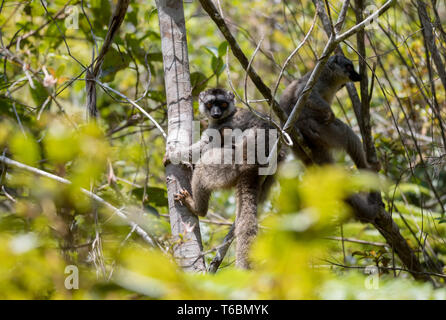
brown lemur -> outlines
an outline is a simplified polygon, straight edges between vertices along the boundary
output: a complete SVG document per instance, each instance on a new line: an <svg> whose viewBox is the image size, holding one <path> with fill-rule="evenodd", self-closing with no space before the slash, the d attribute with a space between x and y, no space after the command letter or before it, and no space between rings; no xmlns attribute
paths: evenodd
<svg viewBox="0 0 446 320"><path fill-rule="evenodd" d="M351 61L342 55L335 55L330 57L301 111L295 124L302 134L305 142L311 151L313 161L319 165L334 163L330 152L334 149L343 149L348 153L358 169L363 169L375 171L379 171L380 163L369 164L366 157L361 141L351 128L335 116L331 108L332 102L336 94L346 83L351 81L355 82L361 80L361 75L356 72ZM303 90L311 74L311 71L299 79L294 81L284 90L279 103L281 108L289 115ZM360 194L353 195L346 199L359 216L364 216L365 220L372 219L376 213L375 206L376 198L372 192L367 202ZM312 164L302 159L307 165Z"/></svg>
<svg viewBox="0 0 446 320"><path fill-rule="evenodd" d="M199 112L208 119L208 127L203 133L200 140L186 149L189 159L199 154L199 160L195 163L191 181L192 195L184 189L175 195L175 199L185 205L192 212L199 216L205 216L208 210L209 201L212 191L219 189L236 188L236 212L235 225L236 247L236 266L245 269L250 267L248 256L249 249L257 233L257 212L258 204L263 201L274 180L272 174L264 176L259 174L260 170L270 165L265 162L269 155L276 136L273 125L268 121L261 119L248 110L236 107L233 93L223 89L215 88L201 92L199 96ZM281 162L286 155L282 149L273 161ZM168 155L170 161L173 155Z"/></svg>

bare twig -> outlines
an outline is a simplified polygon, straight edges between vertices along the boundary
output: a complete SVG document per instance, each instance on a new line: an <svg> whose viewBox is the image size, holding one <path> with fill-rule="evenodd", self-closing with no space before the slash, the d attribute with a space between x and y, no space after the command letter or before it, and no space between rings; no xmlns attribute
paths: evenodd
<svg viewBox="0 0 446 320"><path fill-rule="evenodd" d="M338 237L327 237L324 239L332 240L349 242L361 244L368 245L383 247L390 247L389 244L381 242L374 242L357 239L352 238Z"/></svg>
<svg viewBox="0 0 446 320"><path fill-rule="evenodd" d="M108 90L111 91L127 101L133 106L139 110L145 116L151 121L162 134L165 139L167 139L167 135L165 131L164 130L153 117L131 99L126 96L118 91L103 83L96 79L95 82L99 84L104 90Z"/></svg>
<svg viewBox="0 0 446 320"><path fill-rule="evenodd" d="M437 273L421 271L415 273L420 277L428 277L433 276L446 279L446 275ZM363 269L368 268L365 266L352 266L344 265L330 261L326 260L324 260L328 263L332 265L344 268L351 269ZM415 272L412 270L408 270L407 268L395 267L389 267L379 266L380 269L387 270L394 270L408 272L412 274Z"/></svg>
<svg viewBox="0 0 446 320"><path fill-rule="evenodd" d="M364 20L340 35L331 34L321 56L311 74L304 88L286 122L284 126L284 130L289 130L297 120L299 115L309 96L330 55L341 42L361 30L374 19L389 9L394 0L388 0L383 6Z"/></svg>
<svg viewBox="0 0 446 320"><path fill-rule="evenodd" d="M281 80L286 68L292 59L302 47L306 42L308 38L311 34L316 23L316 20L317 16L315 13L312 24L309 30L302 41L299 44L288 57L285 62L282 68L275 85L273 91L273 97L275 97Z"/></svg>
<svg viewBox="0 0 446 320"><path fill-rule="evenodd" d="M435 43L435 38L430 18L427 12L426 5L423 1L417 0L417 5L418 13L423 30L423 35L426 41L426 43L431 54L436 67L437 71L442 83L445 90L446 90L446 69L439 52L437 47Z"/></svg>
<svg viewBox="0 0 446 320"><path fill-rule="evenodd" d="M92 64L87 68L86 75L87 103L87 115L92 118L96 118L98 116L98 112L96 104L96 93L95 80L97 80L100 75L102 65L106 55L112 44L113 40L123 21L129 5L130 0L119 0L112 15L108 28L108 30L103 44L97 58L94 60L94 49L93 51ZM93 39L95 42L95 38L93 34Z"/></svg>
<svg viewBox="0 0 446 320"><path fill-rule="evenodd" d="M235 224L232 224L232 225L228 233L224 238L223 243L219 246L217 247L216 251L217 251L215 256L211 262L210 263L208 268L208 272L213 273L215 273L218 269L224 258L229 248L235 237L234 233L235 229Z"/></svg>

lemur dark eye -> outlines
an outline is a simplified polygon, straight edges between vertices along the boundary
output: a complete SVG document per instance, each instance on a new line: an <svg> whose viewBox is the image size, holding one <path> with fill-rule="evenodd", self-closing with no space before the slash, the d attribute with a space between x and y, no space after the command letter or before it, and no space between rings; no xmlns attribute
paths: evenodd
<svg viewBox="0 0 446 320"><path fill-rule="evenodd" d="M208 108L210 108L212 105L212 103L210 102L208 102L204 105Z"/></svg>
<svg viewBox="0 0 446 320"><path fill-rule="evenodd" d="M226 108L228 105L228 103L224 102L220 105L224 108Z"/></svg>

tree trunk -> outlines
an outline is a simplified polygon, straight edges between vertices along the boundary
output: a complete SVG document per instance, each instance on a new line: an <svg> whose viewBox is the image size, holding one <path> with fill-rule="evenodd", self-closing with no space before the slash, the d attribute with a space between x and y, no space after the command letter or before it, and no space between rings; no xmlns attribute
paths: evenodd
<svg viewBox="0 0 446 320"><path fill-rule="evenodd" d="M192 141L192 128L193 112L188 55L185 22L183 7L183 1L177 0L156 0L158 11L164 67L166 98L168 109L168 127L167 150L171 151L181 147L189 146ZM202 250L201 236L198 218L179 203L173 200L174 195L182 188L190 190L190 184L191 170L181 165L167 164L166 169L166 176L171 229L175 244L173 250L174 256L177 262L185 271L206 271Z"/></svg>

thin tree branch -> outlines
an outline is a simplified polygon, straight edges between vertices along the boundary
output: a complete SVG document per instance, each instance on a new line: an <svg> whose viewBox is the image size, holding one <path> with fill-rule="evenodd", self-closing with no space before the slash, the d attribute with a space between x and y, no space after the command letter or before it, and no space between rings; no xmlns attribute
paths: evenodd
<svg viewBox="0 0 446 320"><path fill-rule="evenodd" d="M374 242L357 239L352 238L338 237L326 237L325 239L331 240L342 241L348 242L361 244L368 245L376 246L381 247L390 247L390 245L386 243L380 242Z"/></svg>
<svg viewBox="0 0 446 320"><path fill-rule="evenodd" d="M364 266L352 266L344 265L327 260L324 260L328 263L332 265L344 268L351 269L364 269L368 267ZM422 272L417 272L418 276L427 277L433 276L446 279L446 275L437 273L421 271ZM389 267L379 266L379 269L388 270L394 270L408 272L412 274L413 274L414 271L399 267Z"/></svg>
<svg viewBox="0 0 446 320"><path fill-rule="evenodd" d="M423 30L423 35L429 50L430 51L439 76L443 85L443 86L446 91L446 69L439 52L437 47L435 43L435 38L429 16L427 10L426 5L427 4L420 0L417 0L417 7L418 13Z"/></svg>
<svg viewBox="0 0 446 320"><path fill-rule="evenodd" d="M337 47L339 43L363 29L365 26L389 9L394 0L389 0L379 9L361 22L340 35L330 34L329 39L323 51L323 52L311 74L289 117L284 126L285 131L290 129L298 119L299 115L320 75L329 57Z"/></svg>
<svg viewBox="0 0 446 320"><path fill-rule="evenodd" d="M221 245L217 247L216 251L217 251L215 256L210 263L208 268L208 272L211 273L215 273L218 269L224 258L231 244L235 238L235 233L234 235L235 227L235 222L231 227L227 235L224 237L223 242Z"/></svg>
<svg viewBox="0 0 446 320"><path fill-rule="evenodd" d="M92 64L87 68L86 75L87 104L88 117L97 118L99 114L97 109L96 100L96 81L100 75L102 64L103 64L105 57L113 42L113 40L123 21L129 5L130 0L119 0L112 15L108 28L108 30L103 44L96 60L94 57L94 49L92 58L93 60ZM94 33L93 35L93 40L96 44Z"/></svg>
<svg viewBox="0 0 446 320"><path fill-rule="evenodd" d="M156 127L161 133L165 139L167 139L167 135L165 131L164 130L155 119L140 106L134 102L134 101L118 91L112 88L96 79L95 82L99 84L104 90L108 90L111 91L127 101L129 103L136 108L153 123Z"/></svg>

